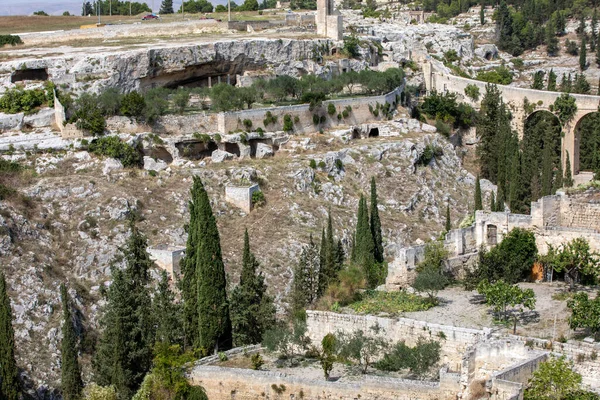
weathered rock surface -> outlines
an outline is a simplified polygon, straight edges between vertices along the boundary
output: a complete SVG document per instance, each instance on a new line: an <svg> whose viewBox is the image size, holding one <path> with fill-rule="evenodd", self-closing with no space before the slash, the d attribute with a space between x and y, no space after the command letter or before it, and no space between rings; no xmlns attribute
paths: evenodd
<svg viewBox="0 0 600 400"><path fill-rule="evenodd" d="M220 163L226 160L230 160L234 158L236 156L233 154L219 149L212 152L211 158L212 162L216 163Z"/></svg>

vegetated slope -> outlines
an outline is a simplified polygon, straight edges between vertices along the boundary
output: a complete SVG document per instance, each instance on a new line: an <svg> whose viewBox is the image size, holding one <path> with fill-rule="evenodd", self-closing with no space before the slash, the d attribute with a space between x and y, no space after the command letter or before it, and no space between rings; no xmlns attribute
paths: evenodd
<svg viewBox="0 0 600 400"><path fill-rule="evenodd" d="M358 200L361 193L368 193L371 175L376 177L387 258L392 259L396 249L417 240L438 236L444 225L447 199L451 204L453 227L457 225L467 211L474 189L474 178L461 167L460 161L451 145L438 134L409 133L399 137L357 140L344 144L339 140L320 135L310 138L295 138L288 145L289 153L282 150L272 159L231 161L219 164L200 162L186 163L184 168L173 166L154 177L142 170L119 170L104 176L102 171L103 161L83 152L72 152L31 156L21 162L39 170L38 178L18 189L32 197L27 207L14 200L2 202L0 221L0 263L6 271L14 311L18 361L37 388L43 384L56 387L59 375L60 313L59 283L68 283L79 312L84 372L89 372L89 363L97 334L97 321L102 304L101 287L109 283L109 264L127 235L126 216L130 209L141 216L140 228L149 238L151 244L185 244L184 224L188 222L187 204L193 174L201 176L209 193L218 222L230 284L237 284L244 228L250 232L252 250L260 261L269 287L282 311L285 306L294 264L301 248L309 239L311 233L317 242L329 208L332 212L335 232L348 247L352 237ZM247 215L224 201L225 185L242 181L257 181L265 194L266 204ZM437 149L438 155L426 165L420 165L426 146ZM391 122L385 129L399 135L399 127ZM317 169L309 166L314 158Z"/></svg>

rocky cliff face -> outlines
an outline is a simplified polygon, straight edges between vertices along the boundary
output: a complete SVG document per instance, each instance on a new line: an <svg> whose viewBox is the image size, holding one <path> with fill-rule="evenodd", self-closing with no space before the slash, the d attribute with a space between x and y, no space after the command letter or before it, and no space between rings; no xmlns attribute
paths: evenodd
<svg viewBox="0 0 600 400"><path fill-rule="evenodd" d="M185 244L186 237L183 227L187 220L188 197L193 175L201 176L208 190L219 225L227 270L232 284L237 283L244 229L249 228L253 248L266 275L269 288L282 311L285 306L296 258L310 234L318 238L329 208L332 212L336 234L348 247L354 228L356 210L360 193L368 193L370 177L376 176L387 258L392 259L398 247L437 236L444 225L446 201L451 203L453 225L457 223L467 211L474 183L474 177L462 169L460 160L451 145L438 134L422 132L418 122L409 128L405 120L378 125L380 138L346 141L344 131L339 135L343 140L321 135L293 138L272 159L235 160L217 164L201 160L169 165L153 177L144 170L125 170L108 160L101 160L81 151L42 155L11 156L36 169L38 175L28 182L23 182L19 190L28 196L27 205L15 200L1 202L0 233L0 262L7 273L14 308L19 364L32 380L32 387L43 392L49 387L56 387L59 375L60 301L57 288L61 282L68 282L79 311L79 325L83 343L82 356L86 373L90 373L89 362L98 327L97 322L102 304L101 287L110 282L109 265L127 236L126 217L131 208L143 216L139 226L148 236L151 244ZM247 214L227 203L224 198L224 186L242 181L258 182L265 195L266 205ZM419 161L427 146L437 148L443 153L422 166ZM313 170L310 159L321 165Z"/></svg>
<svg viewBox="0 0 600 400"><path fill-rule="evenodd" d="M275 70L279 73L298 74L309 72L319 75L329 75L334 68L338 67L336 62L319 65L313 61L328 54L328 50L336 46L332 41L319 39L300 40L284 39L253 39L251 40L225 40L211 43L167 45L139 50L98 51L90 54L75 53L67 56L20 60L0 63L0 91L13 86L10 75L16 70L31 69L47 69L49 79L59 85L67 85L75 91L85 90L98 91L106 87L116 87L125 92L158 86L176 86L191 80L212 78L215 85L221 76L224 82L228 74L235 78L236 74L254 70ZM368 53L365 61L349 63L350 67L361 69L370 62Z"/></svg>

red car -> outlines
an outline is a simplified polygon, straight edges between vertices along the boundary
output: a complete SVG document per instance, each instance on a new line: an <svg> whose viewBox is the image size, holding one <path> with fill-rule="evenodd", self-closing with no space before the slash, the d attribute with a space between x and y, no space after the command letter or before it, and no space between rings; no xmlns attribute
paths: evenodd
<svg viewBox="0 0 600 400"><path fill-rule="evenodd" d="M149 14L147 15L143 17L142 16L142 20L148 20L159 19L159 16L153 14Z"/></svg>

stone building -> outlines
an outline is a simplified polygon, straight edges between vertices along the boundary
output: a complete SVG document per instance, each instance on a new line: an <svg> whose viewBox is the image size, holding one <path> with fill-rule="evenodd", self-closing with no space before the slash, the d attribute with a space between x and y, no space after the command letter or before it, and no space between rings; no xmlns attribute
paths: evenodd
<svg viewBox="0 0 600 400"><path fill-rule="evenodd" d="M317 34L335 40L343 40L343 17L334 7L334 0L317 0L317 11L316 16Z"/></svg>
<svg viewBox="0 0 600 400"><path fill-rule="evenodd" d="M450 255L445 268L457 278L462 278L468 269L476 263L478 250L482 246L490 248L501 242L505 235L516 227L530 230L534 233L539 253L546 254L550 245L556 247L581 236L589 242L591 250L600 252L600 191L582 193L569 196L562 192L550 196L546 196L531 204L531 215L515 214L508 212L499 212L477 211L475 215L475 224L469 227L449 231L442 243ZM416 267L424 258L425 244L400 249L393 262L389 263L386 284L387 289L396 289L410 286L416 275Z"/></svg>

